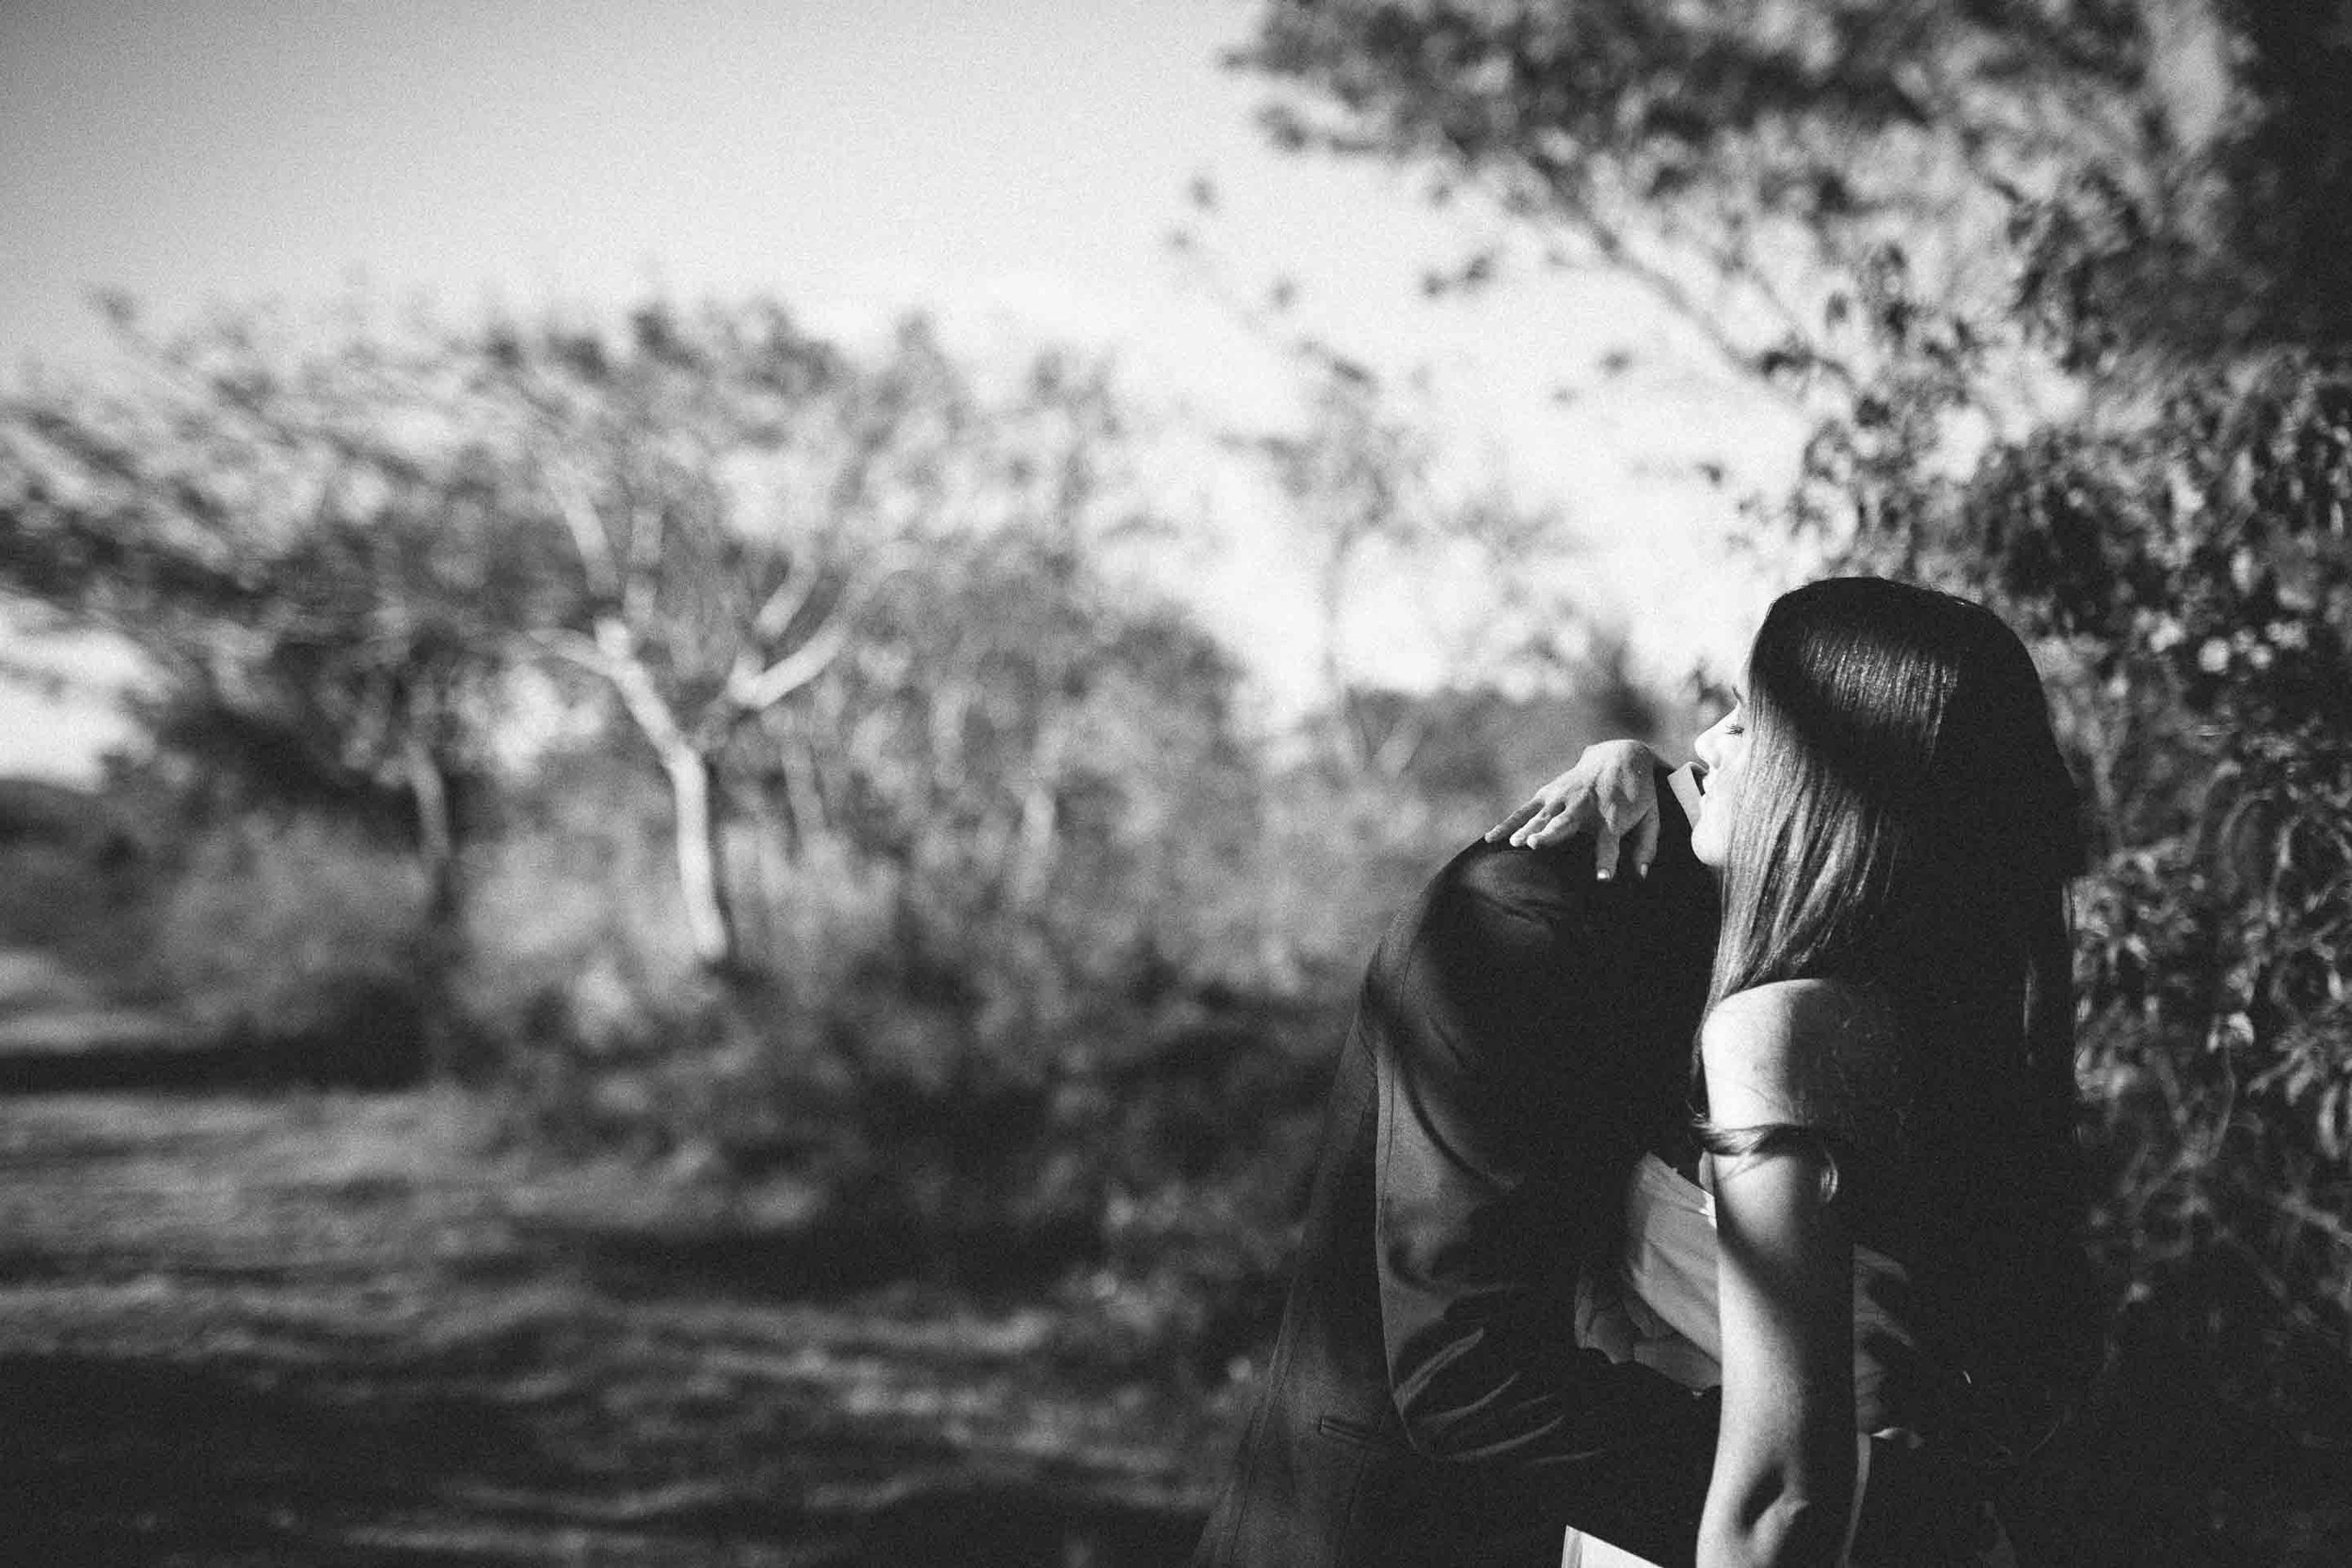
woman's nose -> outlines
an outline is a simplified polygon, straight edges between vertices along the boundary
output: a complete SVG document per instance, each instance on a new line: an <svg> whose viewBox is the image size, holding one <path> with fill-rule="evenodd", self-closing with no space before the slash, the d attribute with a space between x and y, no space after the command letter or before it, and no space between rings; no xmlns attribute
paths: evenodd
<svg viewBox="0 0 2352 1568"><path fill-rule="evenodd" d="M1704 766L1711 770L1720 763L1717 749L1719 725L1704 731L1693 742L1693 753Z"/></svg>

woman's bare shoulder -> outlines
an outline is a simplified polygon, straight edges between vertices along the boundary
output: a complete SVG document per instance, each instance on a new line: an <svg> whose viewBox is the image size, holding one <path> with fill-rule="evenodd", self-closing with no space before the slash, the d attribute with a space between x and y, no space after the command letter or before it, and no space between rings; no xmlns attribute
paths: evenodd
<svg viewBox="0 0 2352 1568"><path fill-rule="evenodd" d="M1865 989L1832 979L1802 979L1770 983L1724 997L1710 1012L1700 1033L1710 1117L1722 1126L1792 1123L1863 1133L1888 1108L1894 1085L1890 1022L1883 1004Z"/></svg>

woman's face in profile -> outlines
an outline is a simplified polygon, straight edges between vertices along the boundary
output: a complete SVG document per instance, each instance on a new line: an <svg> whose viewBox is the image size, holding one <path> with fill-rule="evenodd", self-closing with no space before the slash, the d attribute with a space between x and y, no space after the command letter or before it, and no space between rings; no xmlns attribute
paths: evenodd
<svg viewBox="0 0 2352 1568"><path fill-rule="evenodd" d="M1738 813L1741 774L1749 745L1745 703L1736 695L1733 707L1697 737L1692 750L1707 771L1700 782L1702 792L1698 819L1692 824L1692 847L1696 860L1719 871L1727 862L1733 823Z"/></svg>

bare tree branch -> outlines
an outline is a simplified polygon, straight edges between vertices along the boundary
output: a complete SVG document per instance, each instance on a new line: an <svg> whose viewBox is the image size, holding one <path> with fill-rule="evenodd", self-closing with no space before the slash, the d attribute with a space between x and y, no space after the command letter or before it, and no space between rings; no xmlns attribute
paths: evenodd
<svg viewBox="0 0 2352 1568"><path fill-rule="evenodd" d="M574 465L558 454L541 450L538 466L578 552L592 593L604 603L618 604L622 597L620 579L610 539L595 505L588 483Z"/></svg>
<svg viewBox="0 0 2352 1568"><path fill-rule="evenodd" d="M783 636L806 608L824 575L813 565L803 566L797 559L785 579L763 602L754 615L752 628L755 639L762 644Z"/></svg>
<svg viewBox="0 0 2352 1568"><path fill-rule="evenodd" d="M754 675L740 663L730 674L726 688L727 699L740 711L747 714L761 712L818 677L847 645L850 628L838 610L808 641Z"/></svg>

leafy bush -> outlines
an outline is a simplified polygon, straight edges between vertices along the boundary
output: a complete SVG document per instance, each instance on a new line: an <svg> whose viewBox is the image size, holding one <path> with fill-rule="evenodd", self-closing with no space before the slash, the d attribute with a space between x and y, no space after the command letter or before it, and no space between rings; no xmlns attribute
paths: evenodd
<svg viewBox="0 0 2352 1568"><path fill-rule="evenodd" d="M414 857L375 847L343 829L310 818L261 816L229 819L202 832L180 857L157 896L151 985L177 1001L206 1033L247 1048L252 1069L273 1076L373 1084L408 1082L424 1068L426 1015L420 958L426 891Z"/></svg>
<svg viewBox="0 0 2352 1568"><path fill-rule="evenodd" d="M141 964L152 947L150 885L155 870L151 849L125 825L135 818L101 795L64 785L19 779L0 781L0 946L47 949L62 956L78 974L119 994L142 990Z"/></svg>

